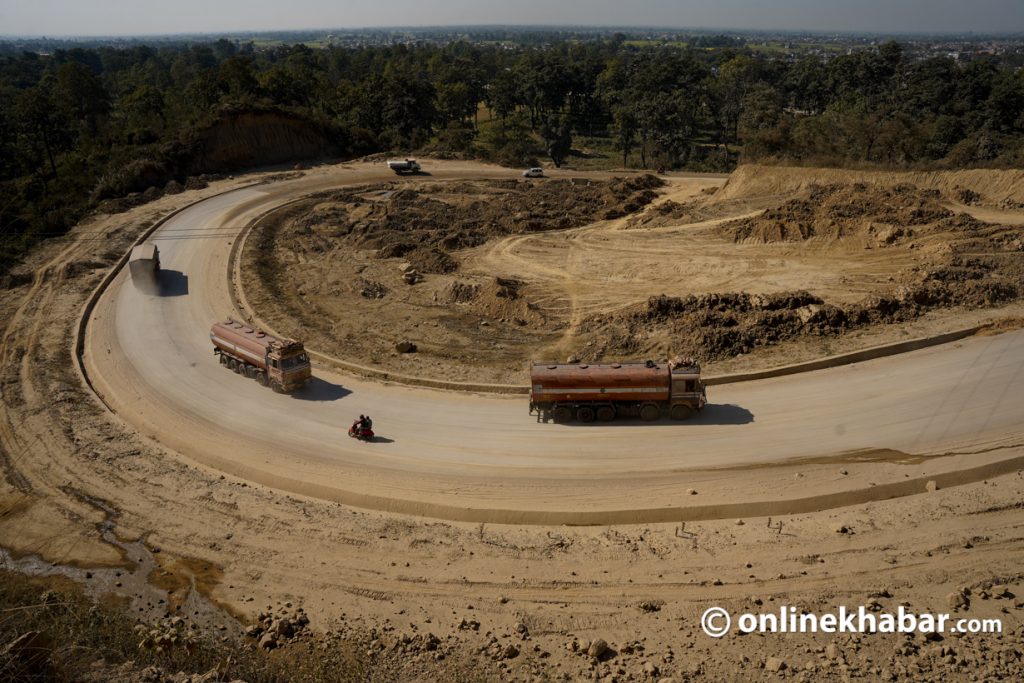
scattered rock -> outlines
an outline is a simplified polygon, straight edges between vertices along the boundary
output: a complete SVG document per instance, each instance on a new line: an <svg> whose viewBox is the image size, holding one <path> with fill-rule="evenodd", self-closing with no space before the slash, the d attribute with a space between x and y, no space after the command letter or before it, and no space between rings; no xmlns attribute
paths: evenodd
<svg viewBox="0 0 1024 683"><path fill-rule="evenodd" d="M587 649L588 656L594 659L600 659L609 649L607 642L604 640L599 638L592 641Z"/></svg>
<svg viewBox="0 0 1024 683"><path fill-rule="evenodd" d="M765 670L775 673L783 671L787 666L785 661L776 657L768 657L764 665Z"/></svg>
<svg viewBox="0 0 1024 683"><path fill-rule="evenodd" d="M926 483L925 488L926 492L932 493L938 490L938 486L936 480L930 480Z"/></svg>
<svg viewBox="0 0 1024 683"><path fill-rule="evenodd" d="M947 595L947 604L952 609L966 609L970 606L970 601L964 589L953 592Z"/></svg>
<svg viewBox="0 0 1024 683"><path fill-rule="evenodd" d="M395 348L399 353L415 353L418 348L416 344L408 340L404 340L396 343Z"/></svg>

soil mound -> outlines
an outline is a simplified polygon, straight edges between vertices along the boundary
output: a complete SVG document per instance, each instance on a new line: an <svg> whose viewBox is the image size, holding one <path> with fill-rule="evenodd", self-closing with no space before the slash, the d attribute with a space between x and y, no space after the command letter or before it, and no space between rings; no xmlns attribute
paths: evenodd
<svg viewBox="0 0 1024 683"><path fill-rule="evenodd" d="M817 239L834 240L853 237L863 241L866 249L897 245L920 253L916 264L899 272L890 285L856 303L836 306L806 291L771 294L713 293L683 297L655 296L644 303L615 313L592 316L580 326L593 340L582 359L594 362L604 356L639 356L683 354L710 360L721 360L783 341L804 337L837 336L855 328L914 320L930 310L950 307L985 308L1018 300L1024 293L1024 241L1019 228L986 223L966 214L956 213L942 206L938 189L921 189L908 183L881 188L867 183L808 185L798 195L769 208L760 215L723 224L718 230L731 240L764 243ZM684 216L690 207L667 201L642 215ZM977 199L961 190L959 199Z"/></svg>
<svg viewBox="0 0 1024 683"><path fill-rule="evenodd" d="M736 241L751 239L762 242L800 241L816 237L828 239L873 235L881 243L890 244L913 235L915 230L955 216L940 204L941 194L936 190L921 190L908 183L880 189L861 182L850 185L811 185L797 196L776 207L770 208L757 217L729 222L722 229Z"/></svg>
<svg viewBox="0 0 1024 683"><path fill-rule="evenodd" d="M750 165L741 165L730 177L726 185L711 198L710 202L723 202L739 199L787 196L805 191L811 185L833 184L850 185L861 183L876 187L885 187L908 183L920 188L939 190L945 197L955 198L956 193L964 189L970 190L978 195L975 201L996 204L1006 201L1024 202L1024 170L975 169L950 171L870 171L800 167Z"/></svg>
<svg viewBox="0 0 1024 683"><path fill-rule="evenodd" d="M448 183L427 183L413 187L398 183L356 188L317 196L309 209L298 214L290 223L293 237L286 248L305 255L330 252L341 246L376 250L379 258L404 258L421 273L451 273L459 267L449 252L479 246L495 236L579 227L602 219L613 219L640 211L657 197L655 190L665 182L650 174L602 181L568 179L531 183L513 180Z"/></svg>

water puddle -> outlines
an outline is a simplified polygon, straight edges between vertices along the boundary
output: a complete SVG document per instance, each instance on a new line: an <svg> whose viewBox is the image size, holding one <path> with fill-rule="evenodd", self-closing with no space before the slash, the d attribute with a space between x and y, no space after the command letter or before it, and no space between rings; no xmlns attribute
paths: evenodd
<svg viewBox="0 0 1024 683"><path fill-rule="evenodd" d="M121 541L115 532L120 513L106 501L89 495L71 487L62 487L63 492L103 512L105 518L96 526L103 541L118 549L123 559L122 566L88 568L52 563L34 555L15 557L5 548L0 548L0 566L35 577L64 577L81 585L90 596L97 600L115 598L125 601L130 612L143 622L151 623L163 618L179 616L188 622L209 628L225 625L224 636L241 638L242 626L204 594L204 588L209 589L212 583L209 574L219 579L219 569L197 561L180 558L158 559L159 549L150 549L143 538L131 542ZM197 579L201 570L206 570L206 582Z"/></svg>

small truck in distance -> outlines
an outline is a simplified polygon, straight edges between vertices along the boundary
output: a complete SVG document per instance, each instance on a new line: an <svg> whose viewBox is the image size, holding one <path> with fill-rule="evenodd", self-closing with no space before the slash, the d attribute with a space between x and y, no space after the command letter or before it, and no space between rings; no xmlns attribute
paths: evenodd
<svg viewBox="0 0 1024 683"><path fill-rule="evenodd" d="M705 388L700 376L700 367L694 360L677 358L663 364L654 361L601 364L566 364L535 362L531 370L530 413L536 413L539 421L569 422L575 419L581 422L611 421L618 417L638 417L649 422L657 419L667 412L672 419L682 420L703 409L706 403Z"/></svg>
<svg viewBox="0 0 1024 683"><path fill-rule="evenodd" d="M421 169L420 163L412 159L406 159L404 160L389 160L387 163L388 167L398 175L418 173Z"/></svg>
<svg viewBox="0 0 1024 683"><path fill-rule="evenodd" d="M212 324L210 338L214 347L214 354L218 356L221 364L237 373L256 380L262 385L269 386L276 392L290 392L301 388L312 380L310 360L301 341L279 338L228 317L225 321Z"/></svg>

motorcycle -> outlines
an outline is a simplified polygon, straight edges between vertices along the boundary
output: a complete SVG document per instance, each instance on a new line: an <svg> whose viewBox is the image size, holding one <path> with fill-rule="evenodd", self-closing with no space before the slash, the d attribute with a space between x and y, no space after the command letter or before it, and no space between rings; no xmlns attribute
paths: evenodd
<svg viewBox="0 0 1024 683"><path fill-rule="evenodd" d="M374 433L372 429L368 427L361 427L357 420L348 430L348 437L355 438L368 442L374 440Z"/></svg>

